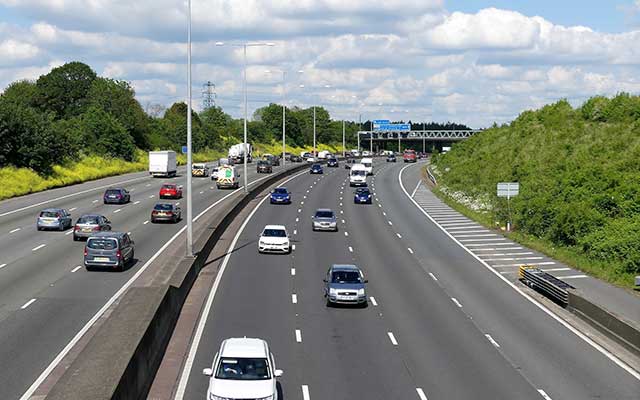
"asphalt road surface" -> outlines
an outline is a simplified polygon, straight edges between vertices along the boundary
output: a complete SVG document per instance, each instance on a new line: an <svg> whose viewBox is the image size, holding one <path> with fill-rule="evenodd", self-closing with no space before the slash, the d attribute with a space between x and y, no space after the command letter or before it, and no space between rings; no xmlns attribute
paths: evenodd
<svg viewBox="0 0 640 400"><path fill-rule="evenodd" d="M186 199L164 201L181 203L183 219L179 224L153 224L149 222L151 209L158 200L159 187L165 182L172 182L186 186L183 167L181 176L172 179L152 178L145 172L104 179L0 202L0 366L1 399L18 399L76 334L113 295L173 236L186 224ZM84 242L73 242L71 229L61 232L36 230L36 218L40 210L49 207L60 207L70 210L74 221L83 213L103 214L112 221L112 230L130 232L135 244L136 263L121 273L100 271L88 272L82 267ZM193 217L232 191L216 189L210 178L193 178ZM109 186L123 186L131 191L131 203L123 205L104 205L102 201L103 190ZM255 174L255 164L249 164L249 183L268 175ZM283 167L275 167L275 173Z"/></svg>
<svg viewBox="0 0 640 400"><path fill-rule="evenodd" d="M640 381L487 269L442 232L413 205L399 186L399 172L405 165L376 162L376 176L370 179L376 199L372 205L355 205L346 170L325 168L325 176L304 174L286 184L293 194L293 205L261 205L241 233L220 282L200 340L192 346L193 366L184 371L184 393L178 392L177 399L204 399L209 379L202 375L202 369L210 366L222 340L229 337L258 337L269 341L278 368L285 371L279 381L280 399L574 399L638 399ZM349 263L359 265L368 280L368 308L326 307L322 292L322 280L330 264ZM296 248L290 255L262 255L257 252L257 237L266 224L285 224ZM312 232L310 217L317 208L333 208L338 214L339 232ZM412 190L418 181L420 164L409 166L402 175L404 186Z"/></svg>

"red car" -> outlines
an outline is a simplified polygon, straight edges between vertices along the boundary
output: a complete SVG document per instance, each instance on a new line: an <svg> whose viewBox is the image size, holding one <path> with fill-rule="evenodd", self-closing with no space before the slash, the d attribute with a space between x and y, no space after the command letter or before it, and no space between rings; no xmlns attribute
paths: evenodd
<svg viewBox="0 0 640 400"><path fill-rule="evenodd" d="M408 149L404 151L403 156L403 161L406 163L410 162L414 162L414 164L417 160L417 156L415 150Z"/></svg>
<svg viewBox="0 0 640 400"><path fill-rule="evenodd" d="M161 188L159 193L159 197L160 199L169 198L173 198L175 199L182 198L182 187L175 184L163 184Z"/></svg>

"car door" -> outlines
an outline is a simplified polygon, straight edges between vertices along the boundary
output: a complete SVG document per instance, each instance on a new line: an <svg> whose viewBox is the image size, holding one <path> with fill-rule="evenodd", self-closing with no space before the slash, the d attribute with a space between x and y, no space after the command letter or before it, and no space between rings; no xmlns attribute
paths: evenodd
<svg viewBox="0 0 640 400"><path fill-rule="evenodd" d="M63 221L65 226L69 226L69 228L72 224L72 219L70 214L67 210L63 210Z"/></svg>
<svg viewBox="0 0 640 400"><path fill-rule="evenodd" d="M111 221L109 221L106 217L102 216L100 218L100 222L101 230L110 231L111 229L111 224L110 226Z"/></svg>
<svg viewBox="0 0 640 400"><path fill-rule="evenodd" d="M121 243L123 254L123 259L126 260L131 260L132 258L133 243L130 238L128 234L124 234L126 235L123 235L122 244Z"/></svg>

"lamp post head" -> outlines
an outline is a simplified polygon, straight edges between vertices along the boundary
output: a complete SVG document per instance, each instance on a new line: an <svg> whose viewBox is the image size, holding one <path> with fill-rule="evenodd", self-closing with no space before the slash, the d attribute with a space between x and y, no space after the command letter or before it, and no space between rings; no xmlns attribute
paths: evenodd
<svg viewBox="0 0 640 400"><path fill-rule="evenodd" d="M224 46L224 42L217 42L216 41L215 46Z"/></svg>

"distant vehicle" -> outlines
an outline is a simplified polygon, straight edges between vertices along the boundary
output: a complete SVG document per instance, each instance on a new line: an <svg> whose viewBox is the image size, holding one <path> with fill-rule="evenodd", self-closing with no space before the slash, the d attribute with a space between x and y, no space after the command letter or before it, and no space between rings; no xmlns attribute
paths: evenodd
<svg viewBox="0 0 640 400"><path fill-rule="evenodd" d="M367 171L366 167L362 164L354 164L351 168L349 178L349 182L351 187L356 186L366 186L367 184L366 179L367 175Z"/></svg>
<svg viewBox="0 0 640 400"><path fill-rule="evenodd" d="M156 223L162 221L177 223L182 219L181 214L181 208L175 204L171 203L156 203L152 211L150 219L152 223Z"/></svg>
<svg viewBox="0 0 640 400"><path fill-rule="evenodd" d="M302 157L295 155L291 155L290 160L292 162L298 163L303 161Z"/></svg>
<svg viewBox="0 0 640 400"><path fill-rule="evenodd" d="M324 284L324 295L326 299L326 303L328 307L339 304L367 306L366 282L368 283L360 269L354 265L346 265L334 264L328 270L326 276L323 280Z"/></svg>
<svg viewBox="0 0 640 400"><path fill-rule="evenodd" d="M37 219L37 231L54 229L62 231L72 227L73 224L71 215L67 210L60 208L49 208L41 211Z"/></svg>
<svg viewBox="0 0 640 400"><path fill-rule="evenodd" d="M288 152L286 152L285 151L284 156L285 161L291 161L291 158L292 154Z"/></svg>
<svg viewBox="0 0 640 400"><path fill-rule="evenodd" d="M321 164L315 163L311 166L310 170L310 174L323 174L323 168Z"/></svg>
<svg viewBox="0 0 640 400"><path fill-rule="evenodd" d="M350 152L353 157L360 157L361 155L361 154L360 150L356 149L352 149Z"/></svg>
<svg viewBox="0 0 640 400"><path fill-rule="evenodd" d="M417 156L415 150L409 149L403 151L403 161L406 163L415 163L417 160Z"/></svg>
<svg viewBox="0 0 640 400"><path fill-rule="evenodd" d="M256 169L257 173L272 173L273 171L271 162L267 160L259 160L256 165Z"/></svg>
<svg viewBox="0 0 640 400"><path fill-rule="evenodd" d="M314 156L313 155L311 152L303 151L302 153L301 151L301 156L303 159L307 159Z"/></svg>
<svg viewBox="0 0 640 400"><path fill-rule="evenodd" d="M266 225L259 237L258 248L259 253L273 252L289 254L291 251L289 236L284 225Z"/></svg>
<svg viewBox="0 0 640 400"><path fill-rule="evenodd" d="M105 191L103 198L103 204L125 204L129 202L131 198L129 193L126 189L122 188L110 188Z"/></svg>
<svg viewBox="0 0 640 400"><path fill-rule="evenodd" d="M330 167L339 167L339 164L337 159L335 158L330 158L327 163L327 166Z"/></svg>
<svg viewBox="0 0 640 400"><path fill-rule="evenodd" d="M87 239L84 250L84 266L88 271L95 267L103 267L120 271L124 270L125 266L134 260L134 242L126 232L98 232Z"/></svg>
<svg viewBox="0 0 640 400"><path fill-rule="evenodd" d="M241 143L231 146L228 153L228 158L232 160L235 164L240 163L244 163L244 157L246 152L247 156L247 161L248 163L252 162L252 145L249 143Z"/></svg>
<svg viewBox="0 0 640 400"><path fill-rule="evenodd" d="M355 158L349 158L345 160L345 169L351 169L352 164L356 164L356 162Z"/></svg>
<svg viewBox="0 0 640 400"><path fill-rule="evenodd" d="M192 176L195 177L208 177L209 175L209 170L208 166L204 163L195 163L193 164L192 165Z"/></svg>
<svg viewBox="0 0 640 400"><path fill-rule="evenodd" d="M393 155L394 153L393 151L389 150L382 150L381 152L380 150L380 155L385 156Z"/></svg>
<svg viewBox="0 0 640 400"><path fill-rule="evenodd" d="M309 163L313 163L317 162L317 159L316 158L311 156L311 157L306 158L306 162Z"/></svg>
<svg viewBox="0 0 640 400"><path fill-rule="evenodd" d="M387 155L386 160L386 162L394 162L394 163L396 162L396 158L395 154L392 153L392 154Z"/></svg>
<svg viewBox="0 0 640 400"><path fill-rule="evenodd" d="M212 366L203 370L204 375L210 377L207 392L206 399L217 400L246 399L278 400L276 378L283 376L283 371L276 369L273 355L270 352L267 342L261 339L243 337L245 338L232 338L224 340L214 358Z"/></svg>
<svg viewBox="0 0 640 400"><path fill-rule="evenodd" d="M176 184L167 183L162 185L159 192L159 199L170 198L177 199L182 198L183 194L183 187Z"/></svg>
<svg viewBox="0 0 640 400"><path fill-rule="evenodd" d="M291 194L286 187L279 187L274 189L271 193L270 198L270 204L291 204L292 200Z"/></svg>
<svg viewBox="0 0 640 400"><path fill-rule="evenodd" d="M330 209L318 209L312 217L312 227L313 231L321 230L328 231L338 231L337 220L334 212Z"/></svg>
<svg viewBox="0 0 640 400"><path fill-rule="evenodd" d="M280 157L277 156L272 154L265 154L262 156L262 160L265 160L270 162L272 166L280 166Z"/></svg>
<svg viewBox="0 0 640 400"><path fill-rule="evenodd" d="M79 217L74 226L73 240L78 241L84 238L88 238L98 232L111 230L111 221L104 216L97 214L86 214Z"/></svg>
<svg viewBox="0 0 640 400"><path fill-rule="evenodd" d="M372 195L368 188L366 187L362 187L364 188L359 188L355 190L354 197L354 203L357 204L372 204Z"/></svg>
<svg viewBox="0 0 640 400"><path fill-rule="evenodd" d="M323 150L325 151L320 151L318 154L318 158L321 159L326 159L331 157L332 155L330 151L329 151Z"/></svg>
<svg viewBox="0 0 640 400"><path fill-rule="evenodd" d="M366 150L362 152L362 156L365 157L369 157L373 156L372 152Z"/></svg>
<svg viewBox="0 0 640 400"><path fill-rule="evenodd" d="M218 167L228 165L234 165L233 159L227 158L219 158L217 162L217 165Z"/></svg>
<svg viewBox="0 0 640 400"><path fill-rule="evenodd" d="M363 159L359 162L365 167L367 174L368 175L373 175L373 162L372 158L361 158Z"/></svg>
<svg viewBox="0 0 640 400"><path fill-rule="evenodd" d="M154 177L172 177L176 175L177 169L176 152L170 150L168 151L153 151L149 152L149 173Z"/></svg>
<svg viewBox="0 0 640 400"><path fill-rule="evenodd" d="M451 150L451 146L443 146L442 149L442 153L446 153L450 151Z"/></svg>
<svg viewBox="0 0 640 400"><path fill-rule="evenodd" d="M239 173L234 166L223 166L219 168L217 174L216 185L218 189L223 188L239 188L239 183L240 177Z"/></svg>

